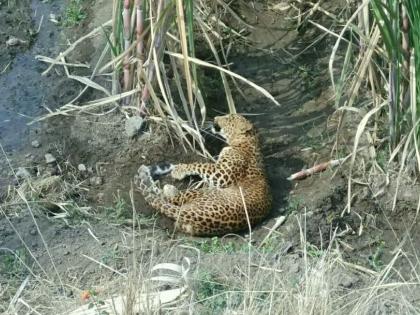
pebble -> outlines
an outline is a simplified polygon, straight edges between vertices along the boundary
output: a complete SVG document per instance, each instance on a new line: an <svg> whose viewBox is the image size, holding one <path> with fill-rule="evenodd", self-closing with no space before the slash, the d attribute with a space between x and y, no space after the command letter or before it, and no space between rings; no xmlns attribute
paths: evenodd
<svg viewBox="0 0 420 315"><path fill-rule="evenodd" d="M101 192L96 195L96 200L98 203L102 203L104 202L105 194Z"/></svg>
<svg viewBox="0 0 420 315"><path fill-rule="evenodd" d="M41 145L39 141L37 140L33 140L31 143L32 147L37 148L39 148Z"/></svg>
<svg viewBox="0 0 420 315"><path fill-rule="evenodd" d="M49 19L50 21L55 24L59 24L60 23L59 19L60 20L55 14L51 13L50 12Z"/></svg>
<svg viewBox="0 0 420 315"><path fill-rule="evenodd" d="M95 186L99 186L102 185L103 181L102 177L98 176L93 176L95 177L91 177L90 180L91 185Z"/></svg>
<svg viewBox="0 0 420 315"><path fill-rule="evenodd" d="M57 161L56 160L56 159L52 154L48 153L46 154L45 155L46 162L47 164L51 164Z"/></svg>
<svg viewBox="0 0 420 315"><path fill-rule="evenodd" d="M36 235L37 234L37 230L35 229L31 229L29 233L31 234L29 235Z"/></svg>
<svg viewBox="0 0 420 315"><path fill-rule="evenodd" d="M344 274L343 274L340 276L339 285L345 288L350 288L354 286L354 285L358 280L359 279L355 276L352 276Z"/></svg>
<svg viewBox="0 0 420 315"><path fill-rule="evenodd" d="M16 172L16 176L19 178L24 178L22 179L29 178L31 177L31 175L30 173L27 169L23 167L19 167Z"/></svg>
<svg viewBox="0 0 420 315"><path fill-rule="evenodd" d="M125 130L127 137L132 138L138 134L143 124L143 118L142 118L139 116L132 116L134 117L129 117L125 122Z"/></svg>
<svg viewBox="0 0 420 315"><path fill-rule="evenodd" d="M81 172L86 172L87 170L86 166L83 164L79 164L78 166L78 170Z"/></svg>

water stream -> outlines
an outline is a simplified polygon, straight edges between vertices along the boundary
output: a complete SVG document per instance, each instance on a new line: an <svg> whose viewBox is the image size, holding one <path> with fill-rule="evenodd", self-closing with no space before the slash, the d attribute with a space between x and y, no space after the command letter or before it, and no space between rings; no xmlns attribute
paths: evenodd
<svg viewBox="0 0 420 315"><path fill-rule="evenodd" d="M40 24L39 32L35 37L31 46L26 51L17 54L9 66L9 70L0 75L0 141L6 151L16 150L29 143L29 128L26 124L39 114L45 113L46 99L49 99L51 94L57 94L51 92L55 90L60 82L49 77L40 75L45 68L45 65L35 59L35 55L53 55L59 49L60 35L61 31L59 26L50 21L50 14L60 15L64 4L64 0L56 0L49 2L45 2L37 0L31 0L33 28L36 30Z"/></svg>

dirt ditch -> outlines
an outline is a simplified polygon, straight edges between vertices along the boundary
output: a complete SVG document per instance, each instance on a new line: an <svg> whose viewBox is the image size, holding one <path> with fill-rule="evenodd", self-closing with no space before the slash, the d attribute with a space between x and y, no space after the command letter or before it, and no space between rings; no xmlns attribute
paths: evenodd
<svg viewBox="0 0 420 315"><path fill-rule="evenodd" d="M11 64L0 78L0 91L7 96L0 107L2 119L8 123L1 125L1 142L8 154L1 159L2 170L0 182L3 204L0 224L0 273L9 290L0 291L1 311L6 311L12 296L28 273L17 261L16 257L30 264L31 269L54 282L58 278L67 284L64 291L51 284L41 286L45 290L37 295L33 287L24 295L27 301L40 306L44 313L79 303L80 290L95 288L102 292L117 292L118 270L124 272L132 267L128 257L137 249L146 265L153 261L178 260L187 253L185 249L173 250L174 243L193 246L202 251L201 261L194 262L221 281L248 259L241 249L247 245L245 234L217 239L194 238L172 232L172 222L152 213L138 193L134 192L134 204L129 200L133 176L140 164L151 164L163 161L190 162L201 158L188 152L160 126L151 124L142 136L132 139L125 137L125 117L118 112L97 116L60 117L26 129L27 119L15 121L16 112L30 116L39 115L42 103L53 108L73 98L81 87L56 72L45 78L39 74L46 67L33 60L35 54L55 55L62 47L56 45L68 36L57 25L45 22L38 35L31 39L27 34L38 24L40 13L63 12L63 2L41 4L33 0L31 13L25 6L13 10L23 16L20 31L14 35L28 42L28 46L19 48L1 47L10 53L0 64ZM253 6L241 1L234 8L246 21L254 26L247 36L250 44L233 49L229 59L233 70L268 90L281 105L276 107L251 88L240 85L242 92L233 94L238 111L249 117L259 130L267 170L274 197L274 206L269 218L252 232L254 246L260 245L279 216L287 216L286 222L275 232L272 240L265 246L269 262L280 261L290 281L295 281L305 268L301 248L303 234L315 257L328 247L334 235L340 234L339 242L343 258L375 273L392 260L396 252L401 249L407 254L393 265L404 279L410 279L413 270L410 258L417 257L420 246L419 226L416 220L418 185L403 181L401 191L407 192L395 211L390 211L394 185L382 197L374 198L370 187L355 187L358 195L350 214L343 213L347 200L347 169L327 171L300 182L291 182L286 179L292 173L318 162L330 159L331 148L336 138L334 125L329 124L334 102L329 86L328 61L333 39L326 37L312 46L313 39L320 32L310 27L303 34L291 28L283 13L258 0ZM8 184L15 184L9 164L15 169L23 166L33 178L59 178L54 187L65 187L51 195L51 187L41 181L27 190L35 200L27 204L23 199L6 199ZM332 272L341 288L356 289L371 281L365 273L347 269ZM91 27L104 21L105 13L110 15L110 5L97 0L84 25ZM90 62L105 43L93 38L74 58L79 62ZM136 249L133 245L132 206L137 210L139 232L134 235L145 242ZM209 115L213 116L227 108L216 92L209 90L206 94L221 102L211 109ZM51 153L57 162L50 164L45 162L46 153ZM215 267L227 260L231 261L222 272ZM328 10L339 9L339 1L332 1ZM97 261L112 267L112 270L98 268ZM4 3L0 2L2 15L9 16ZM34 72L27 81L20 80L26 72ZM199 309L204 315L209 310L204 302ZM377 310L385 310L388 306L377 302ZM310 46L296 58L290 52L300 51ZM221 145L209 138L209 143L215 148ZM30 145L35 139L40 145ZM219 291L211 287L211 294Z"/></svg>

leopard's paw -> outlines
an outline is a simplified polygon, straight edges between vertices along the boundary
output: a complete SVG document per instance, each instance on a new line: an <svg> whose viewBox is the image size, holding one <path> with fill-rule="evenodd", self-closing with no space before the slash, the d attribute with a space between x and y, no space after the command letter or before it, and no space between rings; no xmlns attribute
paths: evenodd
<svg viewBox="0 0 420 315"><path fill-rule="evenodd" d="M173 198L179 193L178 189L174 186L169 184L165 184L163 188L163 193L164 197L168 199Z"/></svg>
<svg viewBox="0 0 420 315"><path fill-rule="evenodd" d="M177 165L175 166L174 166L171 172L171 177L177 180L181 180L185 178L186 176L185 172L181 170L183 169L178 165Z"/></svg>

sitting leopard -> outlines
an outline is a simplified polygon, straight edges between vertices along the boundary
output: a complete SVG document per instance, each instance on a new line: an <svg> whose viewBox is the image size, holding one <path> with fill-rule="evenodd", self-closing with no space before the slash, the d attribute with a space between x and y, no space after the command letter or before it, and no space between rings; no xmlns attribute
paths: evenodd
<svg viewBox="0 0 420 315"><path fill-rule="evenodd" d="M148 203L156 210L175 220L175 227L188 234L199 236L206 236L221 235L244 230L262 220L269 212L271 205L271 196L264 170L263 161L255 128L244 116L236 114L215 117L212 131L223 138L227 144L221 151L216 163L170 164L149 167L144 165L140 167L135 179L136 184ZM170 173L174 179L181 180L188 176L199 175L205 183L204 187L185 191L168 193L165 185L163 191L154 183L154 177Z"/></svg>

